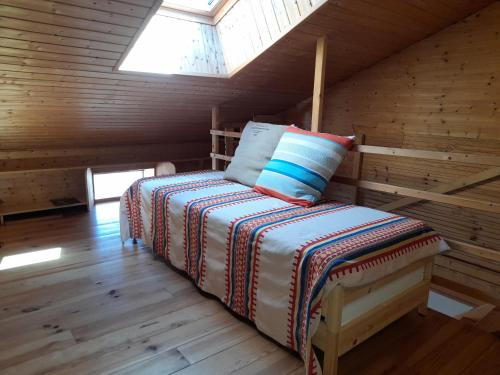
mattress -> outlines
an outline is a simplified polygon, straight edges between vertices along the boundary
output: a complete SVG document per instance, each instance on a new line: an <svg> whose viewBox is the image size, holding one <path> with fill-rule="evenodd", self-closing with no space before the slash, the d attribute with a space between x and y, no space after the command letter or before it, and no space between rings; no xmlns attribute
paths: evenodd
<svg viewBox="0 0 500 375"><path fill-rule="evenodd" d="M398 270L420 259L436 254L443 245L439 236L430 228L420 221L364 207L329 202L306 208L255 192L249 187L222 179L223 172L207 171L139 180L130 187L121 200L121 219L122 239L139 238L175 267L186 272L201 289L216 296L237 314L254 322L257 328L289 348L298 351L307 362L310 374L318 369L315 356L307 350L307 340L316 330L319 323L323 296L338 283L346 287L362 286ZM346 320L362 307L347 307Z"/></svg>

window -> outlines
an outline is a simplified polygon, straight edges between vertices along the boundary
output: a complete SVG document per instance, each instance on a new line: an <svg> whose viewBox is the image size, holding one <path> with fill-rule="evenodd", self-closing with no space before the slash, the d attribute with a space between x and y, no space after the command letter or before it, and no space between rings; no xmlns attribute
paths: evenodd
<svg viewBox="0 0 500 375"><path fill-rule="evenodd" d="M98 200L117 198L121 197L124 192L128 189L133 182L141 178L154 176L154 167L149 169L135 170L130 171L106 173L96 173L93 175L94 179L94 191L95 199Z"/></svg>

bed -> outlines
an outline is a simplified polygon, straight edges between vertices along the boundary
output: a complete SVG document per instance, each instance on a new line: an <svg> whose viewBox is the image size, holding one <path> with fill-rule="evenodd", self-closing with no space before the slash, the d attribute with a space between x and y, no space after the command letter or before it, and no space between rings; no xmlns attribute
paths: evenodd
<svg viewBox="0 0 500 375"><path fill-rule="evenodd" d="M163 258L174 267L187 273L200 289L216 296L235 313L255 323L258 329L292 350L297 351L305 361L308 374L336 374L338 357L417 306L423 313L427 301L433 256L447 247L433 230L420 221L369 208L335 202L326 202L307 208L295 205L257 192L246 186L223 179L223 173L214 170L137 180L121 198L121 216L120 223L122 240L140 239L153 250L155 255ZM312 349L313 345L324 351L324 363L321 367Z"/></svg>

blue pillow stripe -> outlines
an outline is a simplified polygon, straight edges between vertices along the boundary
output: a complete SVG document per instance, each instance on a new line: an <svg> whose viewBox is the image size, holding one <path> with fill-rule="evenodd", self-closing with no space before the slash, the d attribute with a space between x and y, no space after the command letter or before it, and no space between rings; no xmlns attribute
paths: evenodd
<svg viewBox="0 0 500 375"><path fill-rule="evenodd" d="M282 168L274 168L271 166L266 166L265 169L266 171L270 171L281 175L289 177L295 180L299 181L308 186L314 189L319 192L323 191L325 184L322 186L314 183L314 181L310 181L313 179L308 179L306 176L294 173L294 171L289 169L288 171L281 167Z"/></svg>
<svg viewBox="0 0 500 375"><path fill-rule="evenodd" d="M320 174L316 172L309 168L307 168L303 166L293 162L281 159L274 158L269 162L272 164L282 164L284 167L295 168L302 172L309 173L316 177L326 184L328 181Z"/></svg>
<svg viewBox="0 0 500 375"><path fill-rule="evenodd" d="M278 159L272 159L266 166L265 168L271 168L279 170L281 172L285 172L290 177L292 177L298 180L302 179L308 181L308 183L301 181L320 191L329 183L324 177L312 170L303 166L293 163L289 161Z"/></svg>
<svg viewBox="0 0 500 375"><path fill-rule="evenodd" d="M265 168L266 171L268 171L276 173L283 176L289 177L304 184L317 191L317 192L321 192L322 190L318 187L313 185L311 182L301 178L293 175L294 174L289 174L281 170L270 168Z"/></svg>

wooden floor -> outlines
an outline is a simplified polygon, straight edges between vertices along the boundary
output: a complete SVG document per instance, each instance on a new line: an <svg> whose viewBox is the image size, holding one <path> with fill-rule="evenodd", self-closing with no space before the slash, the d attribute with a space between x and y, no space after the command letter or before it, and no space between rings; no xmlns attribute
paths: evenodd
<svg viewBox="0 0 500 375"><path fill-rule="evenodd" d="M127 242L123 247L120 241L116 203L99 204L92 214L80 213L10 222L0 228L1 256L60 247L62 251L59 259L23 267L0 271L0 373L21 375L42 373L59 374L230 374L300 374L304 372L302 362L230 314L216 301L205 298L185 279L158 261L154 261L146 248ZM500 340L466 323L432 312L426 318L411 313L341 358L339 374L497 374L500 367Z"/></svg>

